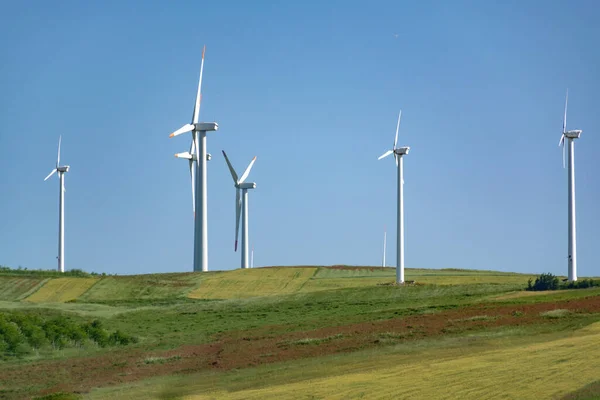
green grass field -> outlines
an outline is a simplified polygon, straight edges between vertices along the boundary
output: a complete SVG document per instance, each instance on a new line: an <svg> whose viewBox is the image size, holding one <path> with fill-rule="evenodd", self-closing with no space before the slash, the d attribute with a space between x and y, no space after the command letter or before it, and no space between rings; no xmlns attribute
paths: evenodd
<svg viewBox="0 0 600 400"><path fill-rule="evenodd" d="M5 355L0 366L0 398L19 399L61 392L80 398L105 399L109 398L272 399L311 398L541 398L590 399L600 395L598 377L600 350L595 349L600 337L600 288L538 292L522 291L531 275L471 270L406 270L406 279L416 281L416 285L393 286L395 271L391 268L364 267L276 267L222 272L93 277L0 276L0 311L10 316L14 313L33 313L40 317L64 315L80 324L98 320L112 332L116 330L137 338L138 342L104 349L93 343L82 343L60 350L48 345L38 350L30 348L18 355Z"/></svg>

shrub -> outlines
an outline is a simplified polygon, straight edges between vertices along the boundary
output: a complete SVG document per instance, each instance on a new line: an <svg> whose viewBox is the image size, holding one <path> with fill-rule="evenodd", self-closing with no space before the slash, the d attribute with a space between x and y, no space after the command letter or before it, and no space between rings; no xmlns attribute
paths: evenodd
<svg viewBox="0 0 600 400"><path fill-rule="evenodd" d="M108 332L99 320L86 323L79 323L72 319L64 316L59 316L45 320L41 317L33 313L7 312L0 312L0 357L25 355L48 345L55 349L76 346L83 346L86 342L91 341L102 347L120 345L127 345L131 343L137 343L137 339L120 331Z"/></svg>
<svg viewBox="0 0 600 400"><path fill-rule="evenodd" d="M550 273L540 274L533 284L531 279L528 280L528 285L526 290L533 291L555 290L562 289L581 289L595 287L600 287L600 280L588 279L583 279L578 281L564 282L560 282L558 278Z"/></svg>
<svg viewBox="0 0 600 400"><path fill-rule="evenodd" d="M555 290L559 289L559 278L550 273L543 273L538 277L532 285L529 279L527 291L528 290L536 291Z"/></svg>

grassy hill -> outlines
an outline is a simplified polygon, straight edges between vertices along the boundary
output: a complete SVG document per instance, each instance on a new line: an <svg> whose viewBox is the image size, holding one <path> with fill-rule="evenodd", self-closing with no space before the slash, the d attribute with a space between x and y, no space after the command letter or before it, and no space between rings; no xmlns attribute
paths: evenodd
<svg viewBox="0 0 600 400"><path fill-rule="evenodd" d="M55 274L49 277L32 274L25 277L21 276L0 275L0 300L9 301L24 300L36 303L45 302L63 302L74 301L92 303L188 298L193 299L223 299L246 298L363 287L394 283L395 277L395 268L334 266L332 267L273 267L243 270L221 271L202 273L171 273L123 276L65 277ZM532 275L488 271L445 269L406 269L406 280L420 283L442 285L471 284L504 284L525 285Z"/></svg>
<svg viewBox="0 0 600 400"><path fill-rule="evenodd" d="M600 393L596 372L600 366L600 351L595 344L600 338L600 288L537 293L523 291L531 275L490 271L407 269L405 278L417 284L394 287L394 268L337 266L333 267L276 267L204 273L156 274L129 276L102 276L20 275L0 274L0 334L7 335L16 320L24 336L39 335L26 321L40 321L47 337L38 348L26 343L12 342L14 354L5 353L0 368L0 398L17 399L63 392L74 398L222 398L227 399L278 398L413 398L474 398L503 396L511 398L593 398ZM102 334L136 339L102 348ZM61 326L72 327L62 337L60 350L52 346ZM76 326L91 328L83 337L77 335Z"/></svg>

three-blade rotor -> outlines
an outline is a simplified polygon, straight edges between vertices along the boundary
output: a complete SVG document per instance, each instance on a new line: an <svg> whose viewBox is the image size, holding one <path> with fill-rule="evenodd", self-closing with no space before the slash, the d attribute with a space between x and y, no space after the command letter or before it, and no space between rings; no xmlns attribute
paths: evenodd
<svg viewBox="0 0 600 400"><path fill-rule="evenodd" d="M565 168L565 152L566 150L564 145L565 143L566 126L567 120L567 116L568 94L568 88L567 90L565 104L564 116L563 121L562 133L561 137L559 141L559 147L562 146L563 150L562 152L563 168Z"/></svg>
<svg viewBox="0 0 600 400"><path fill-rule="evenodd" d="M189 160L189 166L192 191L192 199L194 218L196 214L195 211L195 191L196 189L195 184L196 178L195 173L194 162L197 162L199 157L196 146L196 134L195 129L199 119L201 100L201 93L203 70L205 52L206 46L204 46L202 54L198 87L192 117L192 122L183 126L177 130L171 133L169 137L175 137L188 132L192 132L192 139L189 152L184 152L175 154L175 157Z"/></svg>
<svg viewBox="0 0 600 400"><path fill-rule="evenodd" d="M184 133L193 131L195 128L195 124L198 124L201 102L201 91L203 71L204 59L205 52L206 46L204 46L202 54L199 81L192 118L192 122L190 124L186 124L177 130L171 133L169 137L174 137Z"/></svg>
<svg viewBox="0 0 600 400"><path fill-rule="evenodd" d="M44 180L45 181L50 178L53 174L57 172L60 164L60 155L61 141L62 135L60 135L59 138L58 151L57 160L55 168L51 172Z"/></svg>
<svg viewBox="0 0 600 400"><path fill-rule="evenodd" d="M400 121L401 119L402 111L400 110L398 119L397 123L397 127L394 141L392 149L387 151L379 157L378 156L378 160L380 160L390 155L390 154L394 154L396 165L398 165L398 159L396 154L395 153L397 146L398 137Z"/></svg>
<svg viewBox="0 0 600 400"><path fill-rule="evenodd" d="M241 189L240 185L244 183L250 172L256 160L256 156L252 159L250 163L240 178L239 178L228 157L224 151L222 151L224 157L227 164L236 188L236 202L235 206L236 210L236 227L235 238L234 251L237 251L237 247L239 234L239 227L241 211L242 204L241 203Z"/></svg>

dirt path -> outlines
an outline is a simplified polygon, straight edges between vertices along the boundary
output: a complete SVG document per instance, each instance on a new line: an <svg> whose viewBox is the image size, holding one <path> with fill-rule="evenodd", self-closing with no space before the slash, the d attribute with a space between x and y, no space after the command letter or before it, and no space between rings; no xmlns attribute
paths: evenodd
<svg viewBox="0 0 600 400"><path fill-rule="evenodd" d="M485 304L431 314L415 315L402 318L332 327L286 334L275 337L268 335L269 327L263 327L252 331L227 333L208 345L184 346L174 350L158 352L145 352L140 349L131 349L98 356L56 361L52 360L2 368L0 376L0 385L4 388L45 387L42 394L61 391L70 392L86 392L95 387L101 387L135 381L154 376L196 372L209 369L226 370L282 361L346 352L382 345L382 338L393 338L396 343L491 327L526 325L544 323L552 323L552 319L541 316L540 313L557 309L566 309L576 313L600 313L600 296L552 303L542 303L522 305L503 305ZM23 392L3 392L0 397L13 398L29 397ZM145 363L149 357L164 357L164 362Z"/></svg>

